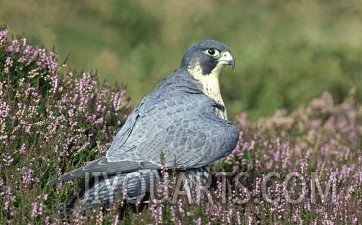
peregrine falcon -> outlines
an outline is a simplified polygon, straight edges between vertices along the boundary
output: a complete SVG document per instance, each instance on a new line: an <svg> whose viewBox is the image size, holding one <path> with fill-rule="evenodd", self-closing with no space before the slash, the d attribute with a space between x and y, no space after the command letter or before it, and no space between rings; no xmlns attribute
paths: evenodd
<svg viewBox="0 0 362 225"><path fill-rule="evenodd" d="M50 184L77 178L90 178L86 185L79 202L82 207L90 208L97 203L105 207L114 199L119 192L131 199L149 192L152 184L160 179L162 169L182 171L186 174L208 173L211 165L227 155L236 147L238 140L238 129L234 124L227 120L227 115L224 103L220 93L219 82L219 74L225 65L235 66L235 62L226 45L214 40L202 40L190 46L185 53L179 67L169 75L147 96L141 102L130 115L115 137L105 156L91 163L48 182ZM74 203L67 203L67 207L72 208Z"/></svg>

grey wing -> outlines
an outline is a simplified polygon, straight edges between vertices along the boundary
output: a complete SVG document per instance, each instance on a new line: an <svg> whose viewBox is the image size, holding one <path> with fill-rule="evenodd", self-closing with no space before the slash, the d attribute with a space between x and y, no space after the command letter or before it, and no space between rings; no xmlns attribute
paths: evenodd
<svg viewBox="0 0 362 225"><path fill-rule="evenodd" d="M144 111L141 109L126 142L119 144L118 140L114 141L107 153L106 159L111 162L115 162L125 160L140 162L148 162L152 165L161 165L160 155L162 151L167 166L171 167L176 166L177 169L197 168L207 165L229 154L236 146L238 139L238 130L232 123L216 116L215 111L216 108L222 108L219 104L204 95L191 95L169 96L163 100L159 99L158 103Z"/></svg>

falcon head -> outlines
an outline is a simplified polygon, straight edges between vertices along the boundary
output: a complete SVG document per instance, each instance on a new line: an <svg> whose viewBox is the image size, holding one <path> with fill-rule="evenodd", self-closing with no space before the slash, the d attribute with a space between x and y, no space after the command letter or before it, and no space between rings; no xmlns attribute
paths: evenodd
<svg viewBox="0 0 362 225"><path fill-rule="evenodd" d="M202 40L190 46L184 55L181 63L181 67L186 68L190 74L196 77L202 75L207 76L213 74L219 74L222 68L226 65L230 65L233 67L235 66L235 62L226 45L218 41L212 40Z"/></svg>
<svg viewBox="0 0 362 225"><path fill-rule="evenodd" d="M181 69L187 70L189 74L199 82L203 93L209 97L213 99L225 108L225 106L221 96L219 85L219 75L222 68L226 65L231 65L234 69L235 63L234 59L230 53L228 47L224 44L220 42L213 40L203 40L190 46L184 55L181 64ZM220 118L227 119L226 110L217 112Z"/></svg>

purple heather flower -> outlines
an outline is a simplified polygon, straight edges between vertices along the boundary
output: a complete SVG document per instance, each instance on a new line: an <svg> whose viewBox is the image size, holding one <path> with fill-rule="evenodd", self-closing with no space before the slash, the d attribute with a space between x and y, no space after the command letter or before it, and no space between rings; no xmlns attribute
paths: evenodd
<svg viewBox="0 0 362 225"><path fill-rule="evenodd" d="M14 158L10 155L7 153L2 153L1 158L4 163L5 161L5 165L8 166L14 161Z"/></svg>
<svg viewBox="0 0 362 225"><path fill-rule="evenodd" d="M8 67L12 67L13 65L13 61L11 57L7 57L5 61L5 66Z"/></svg>
<svg viewBox="0 0 362 225"><path fill-rule="evenodd" d="M39 178L34 178L33 175L34 171L32 169L23 167L24 168L20 169L22 175L22 179L23 183L27 186L33 183L34 182L39 182Z"/></svg>
<svg viewBox="0 0 362 225"><path fill-rule="evenodd" d="M0 44L2 44L5 40L8 33L8 30L6 29L0 29Z"/></svg>
<svg viewBox="0 0 362 225"><path fill-rule="evenodd" d="M122 91L116 93L112 93L111 98L111 102L112 100L113 107L115 111L119 111L122 107L124 93L123 89Z"/></svg>
<svg viewBox="0 0 362 225"><path fill-rule="evenodd" d="M0 196L2 197L3 201L3 209L7 211L11 211L15 209L14 208L13 204L16 200L16 197L13 195L11 187L7 186L5 186L4 191L0 192Z"/></svg>
<svg viewBox="0 0 362 225"><path fill-rule="evenodd" d="M5 118L7 118L9 115L10 107L6 101L2 101L0 98L0 117Z"/></svg>
<svg viewBox="0 0 362 225"><path fill-rule="evenodd" d="M201 217L197 217L199 218L193 220L193 222L197 225L201 225L202 224L202 220Z"/></svg>

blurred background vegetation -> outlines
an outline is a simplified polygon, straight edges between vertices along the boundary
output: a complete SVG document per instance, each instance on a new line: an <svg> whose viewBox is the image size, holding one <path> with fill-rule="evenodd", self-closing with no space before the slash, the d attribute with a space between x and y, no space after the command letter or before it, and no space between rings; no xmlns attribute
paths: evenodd
<svg viewBox="0 0 362 225"><path fill-rule="evenodd" d="M76 70L98 71L99 77L111 83L124 84L134 106L159 83L161 79L178 67L183 53L190 44L205 38L216 39L226 43L230 48L236 60L236 69L226 69L223 73L221 79L222 92L231 118L242 111L248 111L252 119L273 114L277 108L292 109L319 95L326 90L330 91L337 100L341 100L347 95L350 88L357 87L357 99L361 99L362 73L362 0L310 0L298 1L264 0L251 1L243 0L198 0L169 1L153 0L111 0L107 1L95 0L57 0L53 1L39 0L0 0L0 23L7 26L12 35L25 34L31 41L44 44L47 49L54 49L64 61L69 55L67 64Z"/></svg>

